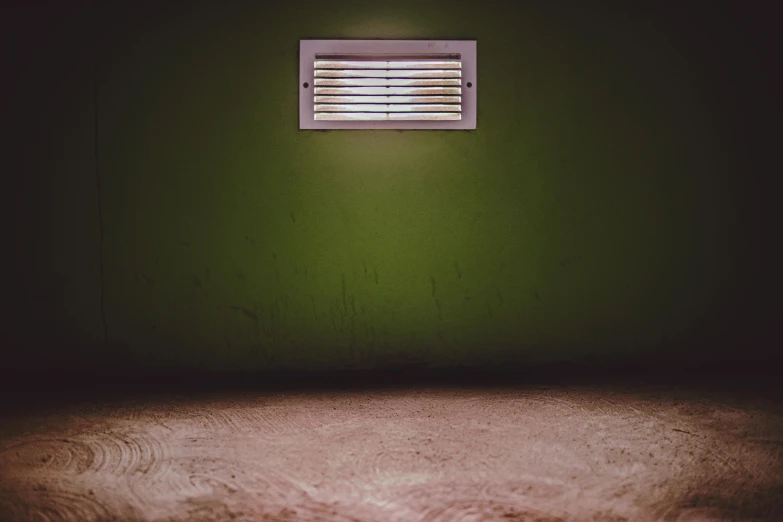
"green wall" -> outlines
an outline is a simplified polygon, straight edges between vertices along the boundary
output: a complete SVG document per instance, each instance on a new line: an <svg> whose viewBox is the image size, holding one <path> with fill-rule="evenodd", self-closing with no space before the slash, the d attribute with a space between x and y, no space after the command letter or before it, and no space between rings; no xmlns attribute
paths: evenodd
<svg viewBox="0 0 783 522"><path fill-rule="evenodd" d="M645 7L550 7L546 1L513 7L498 3L403 1L378 3L341 0L268 7L258 2L202 2L183 9L136 2L19 11L40 36L20 61L14 111L22 170L15 210L16 275L9 295L15 304L7 347L19 364L230 369L384 367L413 364L453 364L687 360L755 354L738 340L769 323L755 264L762 257L748 230L757 226L757 187L749 183L733 83L726 83L725 62L740 66L757 93L767 93L748 43L739 49L733 16ZM298 131L298 40L302 38L466 38L478 40L478 129L474 132L410 131ZM40 218L24 220L33 207Z"/></svg>

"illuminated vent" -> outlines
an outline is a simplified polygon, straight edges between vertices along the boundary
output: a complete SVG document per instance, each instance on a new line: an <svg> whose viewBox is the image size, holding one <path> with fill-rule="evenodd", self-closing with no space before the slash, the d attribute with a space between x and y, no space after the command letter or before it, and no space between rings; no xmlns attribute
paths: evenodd
<svg viewBox="0 0 783 522"><path fill-rule="evenodd" d="M461 63L458 57L424 59L408 58L384 60L350 60L318 55L314 65L314 116L315 120L352 121L379 121L392 120L409 121L434 120L448 121L461 119Z"/></svg>
<svg viewBox="0 0 783 522"><path fill-rule="evenodd" d="M346 129L369 128L421 129L476 129L475 41L368 41L304 40L300 46L300 129Z"/></svg>

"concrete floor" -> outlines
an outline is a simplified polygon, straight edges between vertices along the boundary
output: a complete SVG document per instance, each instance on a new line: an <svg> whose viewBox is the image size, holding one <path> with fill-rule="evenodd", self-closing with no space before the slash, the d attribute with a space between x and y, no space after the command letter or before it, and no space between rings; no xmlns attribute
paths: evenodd
<svg viewBox="0 0 783 522"><path fill-rule="evenodd" d="M499 388L407 388L366 391L278 392L245 391L146 395L98 402L83 400L36 413L22 410L0 415L0 519L11 521L175 520L354 521L463 521L506 520L529 521L582 520L783 520L783 405L776 399L666 386L603 387L531 386Z"/></svg>

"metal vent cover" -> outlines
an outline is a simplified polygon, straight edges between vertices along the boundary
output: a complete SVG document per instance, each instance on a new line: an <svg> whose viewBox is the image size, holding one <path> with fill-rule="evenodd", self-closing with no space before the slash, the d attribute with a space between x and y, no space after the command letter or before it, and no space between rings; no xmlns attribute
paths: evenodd
<svg viewBox="0 0 783 522"><path fill-rule="evenodd" d="M458 40L300 40L300 129L437 129L472 130L476 128L476 41Z"/></svg>

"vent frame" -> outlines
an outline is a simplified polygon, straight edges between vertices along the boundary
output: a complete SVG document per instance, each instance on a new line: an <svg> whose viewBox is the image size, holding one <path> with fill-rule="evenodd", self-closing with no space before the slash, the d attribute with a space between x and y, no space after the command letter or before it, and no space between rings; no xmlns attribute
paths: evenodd
<svg viewBox="0 0 783 522"><path fill-rule="evenodd" d="M443 130L476 130L476 101L477 97L476 40L300 40L299 59L299 126L300 130L375 129L420 129ZM445 57L458 58L461 63L461 120L346 120L315 120L315 61L324 56L333 57L371 59L395 59L405 58L440 59Z"/></svg>

